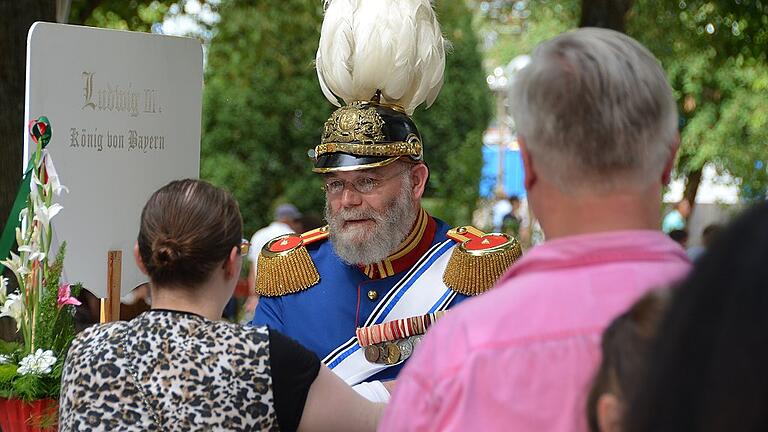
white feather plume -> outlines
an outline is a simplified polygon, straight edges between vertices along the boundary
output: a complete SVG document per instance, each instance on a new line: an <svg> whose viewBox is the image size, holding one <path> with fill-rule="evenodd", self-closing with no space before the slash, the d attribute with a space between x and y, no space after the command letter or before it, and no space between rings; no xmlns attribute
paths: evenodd
<svg viewBox="0 0 768 432"><path fill-rule="evenodd" d="M381 102L401 105L409 115L424 101L428 107L434 102L442 86L445 63L445 42L438 22L429 0L333 0L327 2L316 59L317 72L321 88L325 96L336 106L340 106L338 98L346 103L371 99L378 89L382 92Z"/></svg>

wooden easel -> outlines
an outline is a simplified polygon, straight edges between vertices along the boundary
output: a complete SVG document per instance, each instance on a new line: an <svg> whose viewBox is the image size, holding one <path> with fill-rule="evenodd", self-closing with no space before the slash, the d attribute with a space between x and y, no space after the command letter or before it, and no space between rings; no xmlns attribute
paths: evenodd
<svg viewBox="0 0 768 432"><path fill-rule="evenodd" d="M106 298L101 298L100 309L100 323L105 323L119 320L121 299L121 273L122 251L108 251L107 285Z"/></svg>

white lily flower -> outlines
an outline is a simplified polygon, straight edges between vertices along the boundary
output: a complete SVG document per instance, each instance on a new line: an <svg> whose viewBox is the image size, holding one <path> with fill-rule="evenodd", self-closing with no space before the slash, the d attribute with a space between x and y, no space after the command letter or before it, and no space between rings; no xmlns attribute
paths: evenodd
<svg viewBox="0 0 768 432"><path fill-rule="evenodd" d="M0 265L1 264L9 269L20 279L25 275L30 273L30 270L26 266L26 262L22 262L22 258L11 251L11 258L6 260L0 261Z"/></svg>
<svg viewBox="0 0 768 432"><path fill-rule="evenodd" d="M30 196L33 201L39 200L39 194L38 187L43 185L37 176L36 170L33 170L30 182Z"/></svg>
<svg viewBox="0 0 768 432"><path fill-rule="evenodd" d="M7 290L8 283L8 279L0 275L0 304L4 304L7 298L6 292Z"/></svg>
<svg viewBox="0 0 768 432"><path fill-rule="evenodd" d="M21 322L24 312L24 306L22 302L21 295L17 292L16 292L9 295L0 309L0 317L7 316L12 318L16 321L17 325L17 330L20 328Z"/></svg>
<svg viewBox="0 0 768 432"><path fill-rule="evenodd" d="M62 191L69 192L68 188L61 184L59 177L52 160L51 154L44 149L44 158L46 171L48 178L48 183L46 186L50 185L53 191L57 196L61 194Z"/></svg>
<svg viewBox="0 0 768 432"><path fill-rule="evenodd" d="M31 353L22 359L16 372L21 375L34 374L47 374L51 372L53 366L56 362L56 358L51 350L46 350L38 349L33 353Z"/></svg>
<svg viewBox="0 0 768 432"><path fill-rule="evenodd" d="M31 253L28 258L29 261L33 261L38 260L36 261L42 262L46 259L46 254L44 252L37 250Z"/></svg>
<svg viewBox="0 0 768 432"><path fill-rule="evenodd" d="M35 250L32 246L31 244L22 244L22 245L18 247L18 251L20 252L29 253L27 254L35 252Z"/></svg>
<svg viewBox="0 0 768 432"><path fill-rule="evenodd" d="M0 354L0 365L6 364L10 363L11 359L10 356Z"/></svg>
<svg viewBox="0 0 768 432"><path fill-rule="evenodd" d="M49 207L42 204L40 206L36 206L34 210L35 214L34 220L40 221L46 227L50 225L50 220L63 208L59 203L54 203Z"/></svg>
<svg viewBox="0 0 768 432"><path fill-rule="evenodd" d="M25 207L21 210L20 215L20 226L16 228L16 239L18 245L23 243L24 236L27 232L29 218L28 217L28 208Z"/></svg>
<svg viewBox="0 0 768 432"><path fill-rule="evenodd" d="M35 227L32 236L31 242L28 244L23 244L17 248L19 252L23 252L27 254L26 258L27 262L29 262L37 260L42 262L46 257L46 253L40 250L38 242L36 240L39 236L39 231L37 227Z"/></svg>

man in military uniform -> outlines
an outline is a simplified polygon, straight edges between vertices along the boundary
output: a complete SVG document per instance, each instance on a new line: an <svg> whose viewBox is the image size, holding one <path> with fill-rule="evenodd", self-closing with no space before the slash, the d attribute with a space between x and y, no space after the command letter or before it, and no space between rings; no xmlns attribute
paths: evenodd
<svg viewBox="0 0 768 432"><path fill-rule="evenodd" d="M333 0L326 11L317 58L318 74L321 86L331 102L338 105L337 96L347 104L334 112L325 124L320 144L309 152L315 171L325 178L327 226L299 235L289 233L265 244L258 262L256 290L262 297L252 323L269 326L293 338L315 352L333 370L350 384L394 378L430 324L449 308L468 297L489 289L509 264L521 254L517 241L501 234L487 235L470 226L454 228L428 214L419 204L429 177L421 135L409 115L422 102L432 103L441 87L444 64L443 36L428 0L399 1L404 10L394 9L390 1ZM388 51L373 42L371 50L352 55L344 65L336 61L339 52L353 52L359 40L376 41L400 48L405 54ZM367 25L351 26L351 22L371 22Z"/></svg>

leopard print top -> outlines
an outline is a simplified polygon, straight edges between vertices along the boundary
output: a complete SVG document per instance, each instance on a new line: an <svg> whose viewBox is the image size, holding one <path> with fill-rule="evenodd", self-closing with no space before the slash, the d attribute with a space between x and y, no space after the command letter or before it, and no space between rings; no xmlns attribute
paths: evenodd
<svg viewBox="0 0 768 432"><path fill-rule="evenodd" d="M91 327L80 333L69 349L62 376L59 416L60 431L142 431L279 430L274 406L269 357L269 333L265 327L244 327L225 322L211 321L193 314L155 310L144 313L132 321ZM143 389L144 399L136 383L138 379Z"/></svg>

